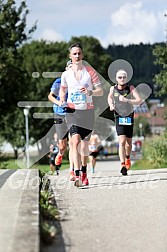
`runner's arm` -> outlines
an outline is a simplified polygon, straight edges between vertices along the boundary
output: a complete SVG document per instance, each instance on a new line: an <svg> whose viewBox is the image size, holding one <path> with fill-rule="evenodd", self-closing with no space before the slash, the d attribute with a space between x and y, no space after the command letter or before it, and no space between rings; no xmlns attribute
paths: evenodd
<svg viewBox="0 0 167 252"><path fill-rule="evenodd" d="M102 84L98 85L96 85L98 86L94 85L94 89L92 91L92 96L103 96L103 92L104 93L102 88L101 85Z"/></svg>
<svg viewBox="0 0 167 252"><path fill-rule="evenodd" d="M134 99L128 99L128 102L133 105L140 105L142 102L142 100L136 88L132 85L130 87L131 94L132 94Z"/></svg>
<svg viewBox="0 0 167 252"><path fill-rule="evenodd" d="M90 90L86 88L85 87L81 88L81 92L89 96L103 96L103 90L101 86L102 85L97 85L99 86L94 86L94 89L92 90Z"/></svg>
<svg viewBox="0 0 167 252"><path fill-rule="evenodd" d="M59 95L60 99L60 103L63 104L64 103L66 99L65 100L66 94L66 92L67 88L62 86L60 88Z"/></svg>
<svg viewBox="0 0 167 252"><path fill-rule="evenodd" d="M48 94L48 99L53 103L58 105L59 107L61 103L60 104L60 100L56 99L55 95L53 91L50 91L49 96Z"/></svg>
<svg viewBox="0 0 167 252"><path fill-rule="evenodd" d="M126 98L123 96L121 96L120 95L119 100L123 102L128 102L129 104L136 105L140 105L142 103L142 99L141 99L139 94L133 85L130 85L130 95L133 96L133 100L132 98L128 99L130 98Z"/></svg>
<svg viewBox="0 0 167 252"><path fill-rule="evenodd" d="M88 95L93 96L103 96L103 92L104 94L103 90L102 85L100 81L99 77L97 73L93 68L86 66L86 68L90 75L93 87L92 90L88 90Z"/></svg>
<svg viewBox="0 0 167 252"><path fill-rule="evenodd" d="M115 108L113 96L113 91L114 87L112 86L110 89L110 91L108 95L108 103L111 111L113 111Z"/></svg>

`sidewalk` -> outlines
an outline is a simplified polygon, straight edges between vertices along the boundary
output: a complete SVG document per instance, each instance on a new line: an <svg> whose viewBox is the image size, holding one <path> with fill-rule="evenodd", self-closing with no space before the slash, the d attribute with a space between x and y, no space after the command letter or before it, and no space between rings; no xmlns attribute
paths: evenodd
<svg viewBox="0 0 167 252"><path fill-rule="evenodd" d="M50 176L51 181L57 204L61 214L61 219L59 225L59 235L54 245L47 249L43 247L42 252L66 252L86 252L84 251L93 252L147 252L167 252L167 186L167 169L157 169L145 171L129 171L129 176L122 176L119 171L120 169L120 163L117 161L106 161L97 161L96 173L92 174L89 171L89 178L90 184L88 187L78 188L74 187L73 182L69 182L68 171L61 171L60 176Z"/></svg>
<svg viewBox="0 0 167 252"><path fill-rule="evenodd" d="M39 181L38 170L33 170L22 169L18 170L0 170L0 252L39 252L39 187L38 185Z"/></svg>

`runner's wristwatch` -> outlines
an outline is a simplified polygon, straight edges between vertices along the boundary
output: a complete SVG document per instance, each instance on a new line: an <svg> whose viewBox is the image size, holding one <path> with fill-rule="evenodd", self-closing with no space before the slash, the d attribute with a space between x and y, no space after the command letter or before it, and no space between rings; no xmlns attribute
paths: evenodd
<svg viewBox="0 0 167 252"><path fill-rule="evenodd" d="M87 90L89 91L88 95L91 96L93 95L93 91L91 90Z"/></svg>

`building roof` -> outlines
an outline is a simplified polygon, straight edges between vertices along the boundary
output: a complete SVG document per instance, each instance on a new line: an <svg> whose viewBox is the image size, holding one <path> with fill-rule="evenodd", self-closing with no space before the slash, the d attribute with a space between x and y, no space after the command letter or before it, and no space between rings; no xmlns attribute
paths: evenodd
<svg viewBox="0 0 167 252"><path fill-rule="evenodd" d="M143 116L147 118L151 118L151 114L148 107L146 102L143 102L140 106L136 106L135 111L134 109L134 114L135 118L139 116Z"/></svg>
<svg viewBox="0 0 167 252"><path fill-rule="evenodd" d="M162 106L164 107L158 106L158 107L156 106L155 108L154 104L150 109L150 110L152 117L150 120L150 123L155 126L166 126L167 124L167 122L165 118L165 112L166 114L166 118L167 116L167 106Z"/></svg>

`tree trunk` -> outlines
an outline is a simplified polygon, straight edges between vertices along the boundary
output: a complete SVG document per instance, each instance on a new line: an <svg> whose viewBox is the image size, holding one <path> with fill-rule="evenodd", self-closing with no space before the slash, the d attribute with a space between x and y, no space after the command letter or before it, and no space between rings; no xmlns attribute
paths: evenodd
<svg viewBox="0 0 167 252"><path fill-rule="evenodd" d="M18 148L16 147L14 147L14 158L17 159L18 157Z"/></svg>

